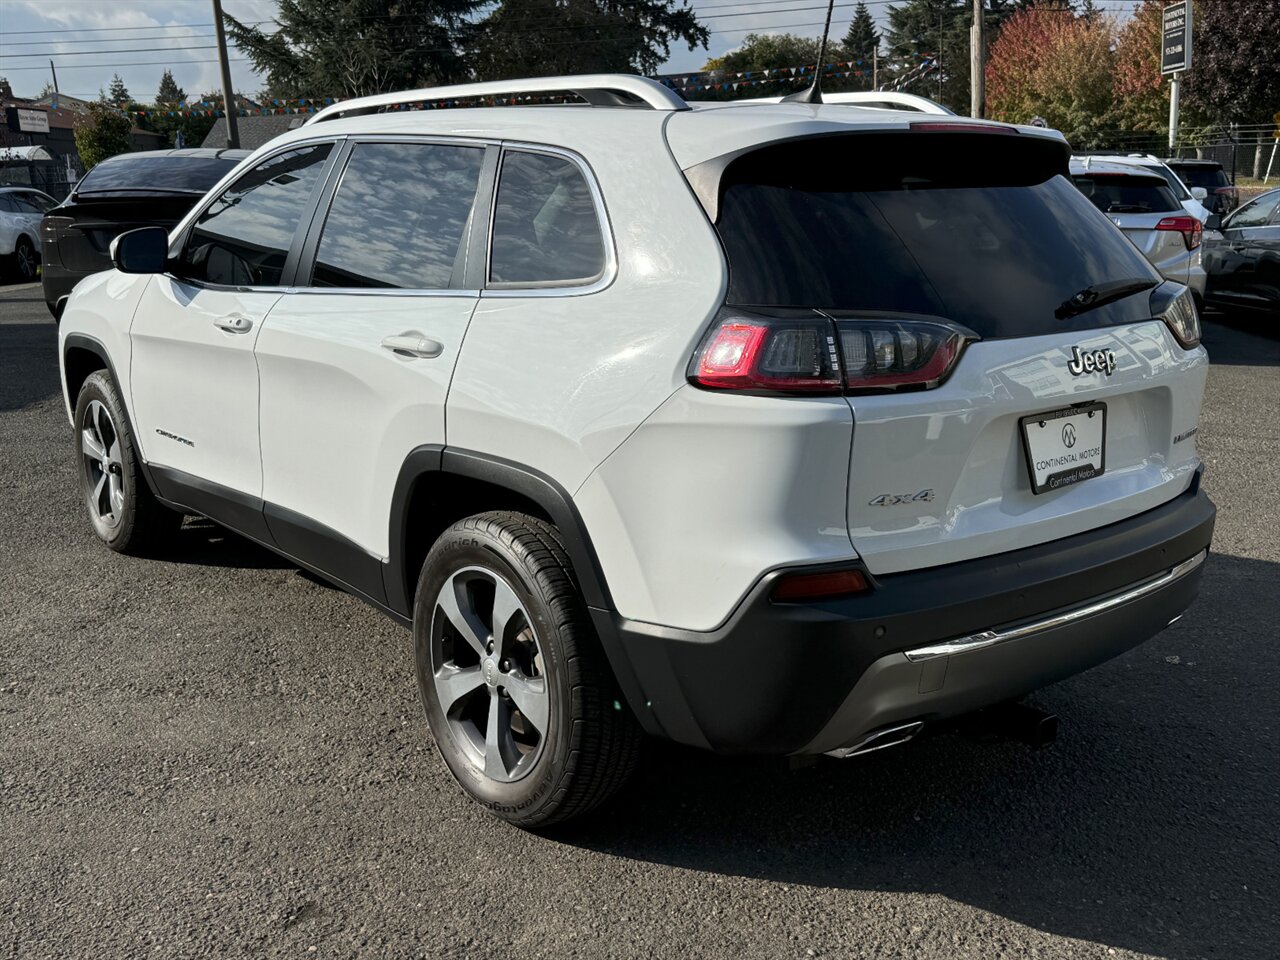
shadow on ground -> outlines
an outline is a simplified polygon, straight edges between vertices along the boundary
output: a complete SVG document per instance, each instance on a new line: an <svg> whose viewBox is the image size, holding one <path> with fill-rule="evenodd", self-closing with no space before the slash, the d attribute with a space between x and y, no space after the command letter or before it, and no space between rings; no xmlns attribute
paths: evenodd
<svg viewBox="0 0 1280 960"><path fill-rule="evenodd" d="M1280 564L1216 555L1208 569L1202 596L1183 621L1119 661L1041 692L1036 702L1063 717L1059 742L1040 752L1012 744L983 745L946 735L842 762L828 761L792 773L779 763L719 758L673 746L652 749L624 797L558 840L618 856L690 869L820 887L937 893L1048 932L1173 958L1272 959L1280 929L1275 908L1280 859L1274 794L1264 786L1276 761L1280 706L1274 692L1280 679L1270 638L1226 630L1213 619L1214 605L1258 605L1280 616Z"/></svg>
<svg viewBox="0 0 1280 960"><path fill-rule="evenodd" d="M1202 327L1202 342L1209 353L1212 363L1221 365L1280 366L1280 323L1261 315L1242 312L1225 313L1215 312L1205 315Z"/></svg>
<svg viewBox="0 0 1280 960"><path fill-rule="evenodd" d="M60 394L61 385L57 354L57 327L51 323L13 323L3 325L3 347L0 351L0 412L15 410Z"/></svg>

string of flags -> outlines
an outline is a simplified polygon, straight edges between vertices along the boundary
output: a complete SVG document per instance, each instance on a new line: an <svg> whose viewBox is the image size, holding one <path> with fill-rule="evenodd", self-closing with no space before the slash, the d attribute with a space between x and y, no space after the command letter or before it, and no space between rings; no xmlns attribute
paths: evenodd
<svg viewBox="0 0 1280 960"><path fill-rule="evenodd" d="M708 71L654 77L661 83L683 94L730 90L735 91L756 86L810 78L817 72L812 64L735 72ZM273 97L251 106L242 106L236 111L238 116L307 115L346 99L342 97ZM175 105L127 110L130 117L223 117L226 111L218 100L198 100ZM909 67L907 71L884 87L894 91L927 74L937 66L936 54L929 53L910 57L879 59L879 69ZM565 102L565 95L523 96L474 100L446 100L417 104L399 104L388 109L395 110L467 106L479 102L508 105ZM860 78L873 76L873 64L868 60L856 59L823 64L821 71L825 79Z"/></svg>

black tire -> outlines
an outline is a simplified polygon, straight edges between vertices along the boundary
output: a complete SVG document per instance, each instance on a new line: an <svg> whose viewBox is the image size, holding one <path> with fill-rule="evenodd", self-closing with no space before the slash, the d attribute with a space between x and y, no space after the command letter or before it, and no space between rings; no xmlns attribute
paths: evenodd
<svg viewBox="0 0 1280 960"><path fill-rule="evenodd" d="M433 546L422 569L416 589L414 627L416 669L421 696L438 749L455 779L474 799L502 819L524 828L540 828L578 816L602 803L624 783L638 760L642 734L621 697L576 583L568 557L555 527L533 517L513 512L491 512L466 518L447 529ZM451 702L448 710L442 705L437 671L457 673L464 656L476 655L475 643L466 641L437 603L447 585L470 598L472 586L456 586L467 576L477 583L476 632L494 640L492 609L485 623L481 588L492 576L496 591L507 585L520 605L497 640L504 650L515 650L521 638L537 657L528 672L550 697L546 724L535 745L523 744L515 766L528 768L509 782L489 776L489 740L476 744L482 717L490 735L489 717L505 696L512 730L538 731L521 718L519 698L501 685L504 677L513 682L523 671L512 656L503 659L498 673L491 642L488 657L476 656L483 683ZM500 766L501 776L516 776Z"/></svg>
<svg viewBox="0 0 1280 960"><path fill-rule="evenodd" d="M14 275L21 282L32 282L37 279L38 273L37 269L38 257L31 241L26 236L20 236L16 242L12 262Z"/></svg>
<svg viewBox="0 0 1280 960"><path fill-rule="evenodd" d="M133 555L148 555L170 540L182 521L181 516L165 507L154 498L141 472L141 463L130 425L114 382L107 371L99 370L89 375L80 389L75 412L75 455L85 503L95 533L113 551ZM98 459L91 451L95 437L108 453L106 460ZM86 440L90 415L95 415L95 434ZM119 490L119 498L114 493L113 476ZM104 410L108 419L104 422L98 414Z"/></svg>

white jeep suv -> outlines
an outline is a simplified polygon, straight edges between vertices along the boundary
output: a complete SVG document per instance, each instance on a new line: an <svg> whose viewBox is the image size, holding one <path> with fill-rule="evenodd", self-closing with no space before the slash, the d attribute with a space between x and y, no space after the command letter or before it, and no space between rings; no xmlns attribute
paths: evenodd
<svg viewBox="0 0 1280 960"><path fill-rule="evenodd" d="M644 733L723 752L846 756L891 744L957 716L1017 697L1125 651L1168 625L1195 597L1214 524L1194 440L1208 363L1190 294L1162 277L1069 180L1067 143L1052 131L844 105L689 105L655 82L620 75L439 88L338 103L250 156L169 234L147 227L117 239L112 269L79 283L60 323L60 361L89 517L99 537L121 553L155 548L186 513L205 515L349 590L412 629L422 700L441 755L460 784L496 814L524 826L545 825L591 808L621 784Z"/></svg>

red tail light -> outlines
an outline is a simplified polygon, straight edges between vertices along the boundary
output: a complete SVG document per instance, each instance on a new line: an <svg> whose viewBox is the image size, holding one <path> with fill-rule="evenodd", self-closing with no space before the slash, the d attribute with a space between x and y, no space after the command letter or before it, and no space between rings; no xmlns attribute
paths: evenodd
<svg viewBox="0 0 1280 960"><path fill-rule="evenodd" d="M760 317L726 309L703 341L689 365L689 381L704 388L779 393L830 394L933 388L946 380L967 343L978 336L963 328L943 321L908 319L834 319L818 313L788 318Z"/></svg>
<svg viewBox="0 0 1280 960"><path fill-rule="evenodd" d="M930 132L987 133L1010 134L1018 135L1019 131L1013 127L994 124L975 123L960 121L924 121L909 123L911 131Z"/></svg>
<svg viewBox="0 0 1280 960"><path fill-rule="evenodd" d="M1181 233L1187 250L1193 250L1200 246L1203 227L1200 221L1194 217L1185 216L1163 218L1156 226L1156 230L1169 231L1176 231Z"/></svg>

